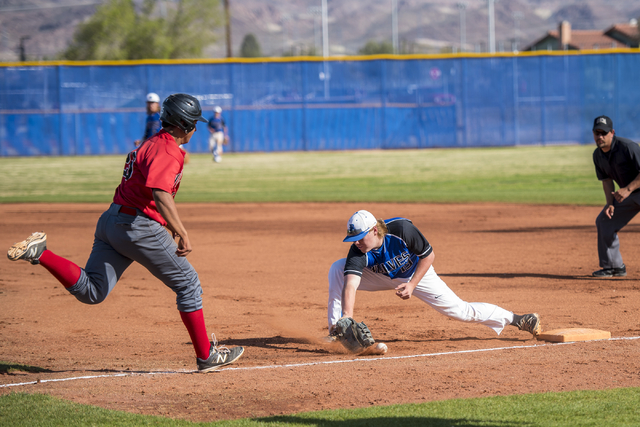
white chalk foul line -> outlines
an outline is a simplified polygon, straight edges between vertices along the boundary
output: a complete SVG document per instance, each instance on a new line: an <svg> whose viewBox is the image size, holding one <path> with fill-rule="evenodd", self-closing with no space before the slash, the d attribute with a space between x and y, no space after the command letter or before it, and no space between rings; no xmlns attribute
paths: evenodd
<svg viewBox="0 0 640 427"><path fill-rule="evenodd" d="M288 368L304 367L320 365L325 365L346 363L369 362L384 360L395 360L441 356L495 351L510 350L533 348L562 345L569 345L582 343L625 340L635 340L640 339L640 335L633 337L619 337L600 340L539 344L481 349L421 354L413 355L384 357L347 359L348 360L336 360L280 365L253 366L251 367L232 367L221 369L215 372ZM134 376L151 375L192 374L197 373L197 370L185 370L183 371L162 371L140 372L127 372L111 374L83 376L55 379L47 379L20 383L0 384L0 388L39 384L51 382L57 382L87 379L108 378Z"/></svg>

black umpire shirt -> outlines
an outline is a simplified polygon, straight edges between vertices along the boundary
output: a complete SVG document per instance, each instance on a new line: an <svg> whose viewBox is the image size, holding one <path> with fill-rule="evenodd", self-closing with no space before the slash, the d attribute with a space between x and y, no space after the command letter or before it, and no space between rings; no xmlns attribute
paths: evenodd
<svg viewBox="0 0 640 427"><path fill-rule="evenodd" d="M600 181L611 178L617 183L620 188L624 188L636 178L640 173L640 146L632 140L620 137L614 136L612 142L610 152L604 153L599 147L594 151L593 156L597 177ZM640 188L633 192L640 191Z"/></svg>

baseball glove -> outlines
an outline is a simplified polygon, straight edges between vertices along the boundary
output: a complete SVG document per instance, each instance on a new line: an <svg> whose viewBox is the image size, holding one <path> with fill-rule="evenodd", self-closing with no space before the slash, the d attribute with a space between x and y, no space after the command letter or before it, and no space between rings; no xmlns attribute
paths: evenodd
<svg viewBox="0 0 640 427"><path fill-rule="evenodd" d="M358 354L364 351L375 343L375 342L369 329L363 322L357 323L353 318L347 317L345 318L341 318L336 324L332 334L350 353Z"/></svg>

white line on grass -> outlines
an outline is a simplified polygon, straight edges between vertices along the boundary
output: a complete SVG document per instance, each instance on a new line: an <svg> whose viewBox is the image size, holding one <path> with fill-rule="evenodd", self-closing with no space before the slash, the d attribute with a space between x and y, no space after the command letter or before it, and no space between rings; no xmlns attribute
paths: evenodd
<svg viewBox="0 0 640 427"><path fill-rule="evenodd" d="M345 363L368 362L383 360L395 360L426 357L431 357L471 353L508 350L534 348L550 346L565 345L601 341L633 340L640 339L640 335L633 337L620 337L601 340L540 344L472 350L465 350L446 352L387 357L365 358L360 358L344 360L335 360L292 364L243 367L231 367L218 370L217 372L228 371L257 370L264 369L291 368ZM0 384L0 388L39 384L51 382L73 381L74 380L104 378L146 375L193 374L199 372L196 370L186 370L182 371L162 371L140 372L127 372L112 374L85 376L55 379L47 379L21 383Z"/></svg>

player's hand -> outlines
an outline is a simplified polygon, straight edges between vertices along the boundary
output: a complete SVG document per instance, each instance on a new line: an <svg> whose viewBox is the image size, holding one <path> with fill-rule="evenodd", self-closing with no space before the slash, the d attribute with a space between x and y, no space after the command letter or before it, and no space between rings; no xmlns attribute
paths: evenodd
<svg viewBox="0 0 640 427"><path fill-rule="evenodd" d="M613 197L614 197L617 202L621 202L627 198L631 193L632 192L625 187L624 188L620 188L618 191L612 192Z"/></svg>
<svg viewBox="0 0 640 427"><path fill-rule="evenodd" d="M410 299L414 290L416 286L409 282L407 282L399 285L395 288L397 296L404 300Z"/></svg>
<svg viewBox="0 0 640 427"><path fill-rule="evenodd" d="M176 235L178 238L178 243L177 241L178 248L175 253L179 257L186 257L192 250L192 248L190 242L188 238L183 238L182 236Z"/></svg>
<svg viewBox="0 0 640 427"><path fill-rule="evenodd" d="M614 213L614 209L615 209L613 205L607 205L605 208L605 215L610 219L613 217Z"/></svg>

